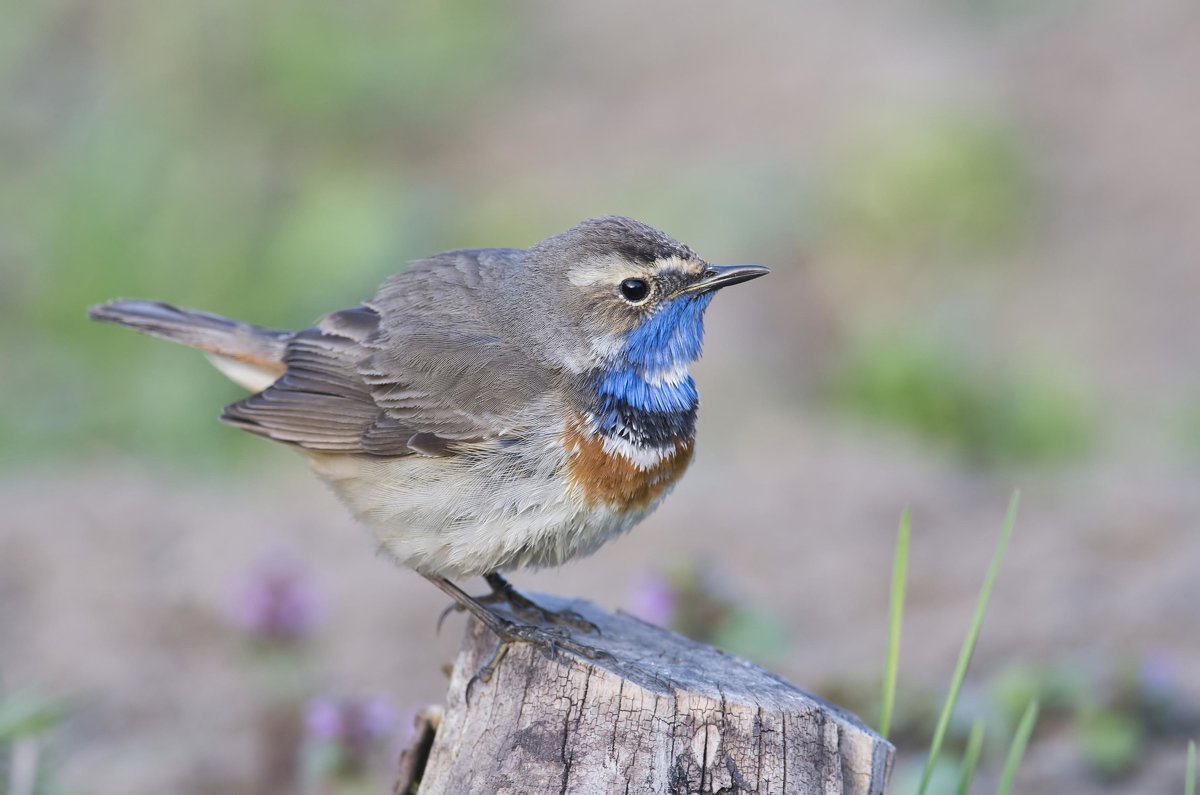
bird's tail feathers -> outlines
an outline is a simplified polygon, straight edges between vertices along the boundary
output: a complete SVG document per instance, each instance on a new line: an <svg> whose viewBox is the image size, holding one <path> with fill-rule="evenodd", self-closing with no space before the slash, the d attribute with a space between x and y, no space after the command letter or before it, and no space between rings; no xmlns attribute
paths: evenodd
<svg viewBox="0 0 1200 795"><path fill-rule="evenodd" d="M274 330L235 321L213 314L176 307L166 303L137 300L118 300L92 307L88 313L92 320L125 326L141 332L202 350L227 377L254 392L264 389L284 372L283 356L287 341L291 338L292 332Z"/></svg>

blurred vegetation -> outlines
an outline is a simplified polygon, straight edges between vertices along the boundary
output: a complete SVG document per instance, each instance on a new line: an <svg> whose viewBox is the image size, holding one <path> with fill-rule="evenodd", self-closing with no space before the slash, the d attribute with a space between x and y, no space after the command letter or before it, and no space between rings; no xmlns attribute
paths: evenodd
<svg viewBox="0 0 1200 795"><path fill-rule="evenodd" d="M33 690L17 690L6 692L0 687L0 795L55 795L63 791L56 782L53 754L48 753L47 742L67 714L65 705Z"/></svg>
<svg viewBox="0 0 1200 795"><path fill-rule="evenodd" d="M462 116L462 108L505 77L507 43L517 20L510 11L476 0L387 4L362 0L334 5L303 3L102 4L73 0L53 0L11 8L0 36L0 98L7 110L0 131L0 280L0 355L8 369L0 387L3 405L21 408L0 413L0 455L9 462L51 455L91 439L169 455L247 452L237 433L212 433L214 414L238 392L220 379L200 375L200 358L92 326L83 319L87 305L118 296L155 297L268 324L301 326L325 311L362 300L385 274L459 236L452 213L438 213L442 190L419 173L420 156Z"/></svg>
<svg viewBox="0 0 1200 795"><path fill-rule="evenodd" d="M858 312L838 318L844 340L825 373L824 395L847 415L903 429L978 465L1019 465L1066 462L1090 450L1099 431L1083 375L1003 360L1002 354L987 347L986 318L973 317L963 323L974 290L992 290L1007 262L1034 233L1039 198L1033 160L1016 125L998 116L957 108L935 108L879 117L847 131L825 170L813 210L824 222L819 237L823 255L817 271L847 299L861 303ZM917 306L937 317L956 317L952 326L908 319ZM887 327L880 318L898 318Z"/></svg>
<svg viewBox="0 0 1200 795"><path fill-rule="evenodd" d="M852 138L833 167L828 190L831 230L843 247L872 257L896 260L931 259L970 261L969 255L995 250L1014 241L1024 230L1035 199L1029 168L1016 131L998 122L960 112L938 111L890 119L870 125Z"/></svg>
<svg viewBox="0 0 1200 795"><path fill-rule="evenodd" d="M1191 736L1200 726L1200 710L1186 694L1172 658L1161 652L1149 652L1139 659L1128 657L1089 659L1064 658L1050 663L1015 663L993 675L982 686L967 679L991 593L1014 527L1020 493L1014 493L1003 528L990 564L940 713L933 693L896 685L911 533L908 511L903 514L897 537L889 615L889 637L882 689L870 682L835 679L818 690L822 696L859 714L880 714L880 731L899 751L893 789L920 794L970 791L979 758L1001 753L1003 738L1012 737L997 792L1009 792L1035 724L1040 731L1068 732L1086 769L1097 779L1112 780L1132 775L1145 758L1149 741ZM929 750L919 774L916 754L927 742Z"/></svg>
<svg viewBox="0 0 1200 795"><path fill-rule="evenodd" d="M789 642L785 629L773 615L741 597L719 569L710 563L698 560L675 566L665 573L648 569L636 583L629 599L629 612L641 619L670 629L689 638L764 664L779 660L786 652Z"/></svg>
<svg viewBox="0 0 1200 795"><path fill-rule="evenodd" d="M1177 447L1187 456L1200 461L1200 400L1193 398L1172 418L1168 428L1172 432Z"/></svg>
<svg viewBox="0 0 1200 795"><path fill-rule="evenodd" d="M1040 703L1039 732L1067 737L1078 761L1093 779L1115 783L1136 773L1146 761L1150 745L1174 746L1200 729L1200 706L1188 698L1180 678L1152 654L1141 660L1122 658L1063 658L1042 662L1019 662L997 671L979 683L967 682L946 738L945 769L935 773L930 792L952 792L954 776L974 722L989 726L983 756L993 764L1003 756L1005 739L1011 736L1029 703ZM901 749L896 791L911 791L920 750L926 746L937 719L937 693L903 686L898 692L895 731L890 738ZM859 714L871 714L879 691L872 681L831 681L818 689L819 694Z"/></svg>
<svg viewBox="0 0 1200 795"><path fill-rule="evenodd" d="M948 336L896 328L888 334L871 335L855 346L832 379L831 396L845 411L906 428L943 445L976 463L993 464L1063 460L1082 453L1095 440L1098 430L1084 389L1055 374L1026 371L1018 367L990 365Z"/></svg>
<svg viewBox="0 0 1200 795"><path fill-rule="evenodd" d="M847 133L818 180L766 152L702 158L665 181L653 171L600 180L568 207L526 183L463 195L444 177L463 128L486 119L488 99L510 92L522 69L520 15L478 0L389 4L360 0L337 5L215 2L177 5L50 0L9 14L0 37L0 98L8 110L0 126L0 281L0 352L8 376L1 383L0 465L117 450L204 466L269 454L269 446L214 423L220 407L241 395L194 354L86 322L85 307L115 297L152 297L268 325L298 328L325 312L360 301L406 261L449 247L528 243L600 206L648 218L682 236L703 228L717 258L755 250L785 268L812 247L833 263L848 256L878 263L981 263L1026 234L1036 201L1030 160L1013 125L965 107L869 119ZM988 373L938 339L901 335L844 351L831 394L860 416L901 426L982 462L1060 459L1084 450L1093 430L1075 390L1039 375ZM851 329L870 308L847 304L830 309Z"/></svg>

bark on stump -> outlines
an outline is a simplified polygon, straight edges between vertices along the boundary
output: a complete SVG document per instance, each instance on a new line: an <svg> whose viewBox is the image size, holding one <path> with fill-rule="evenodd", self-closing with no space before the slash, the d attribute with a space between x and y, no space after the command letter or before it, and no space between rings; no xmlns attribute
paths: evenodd
<svg viewBox="0 0 1200 795"><path fill-rule="evenodd" d="M575 637L614 657L592 662L561 652L553 659L525 643L513 645L489 683L476 682L466 700L466 684L494 650L497 638L471 619L453 671L443 715L426 719L404 759L396 793L430 795L677 793L869 795L884 792L895 749L852 715L801 690L762 668L623 614L610 614L587 602L536 595L536 602L550 608L570 607L599 626L602 634Z"/></svg>

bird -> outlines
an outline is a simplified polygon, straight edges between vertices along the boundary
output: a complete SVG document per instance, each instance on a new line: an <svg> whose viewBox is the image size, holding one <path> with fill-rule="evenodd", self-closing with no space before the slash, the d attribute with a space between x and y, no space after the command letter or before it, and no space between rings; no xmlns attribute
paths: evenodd
<svg viewBox="0 0 1200 795"><path fill-rule="evenodd" d="M620 215L588 219L527 249L495 248L453 250L420 260L385 281L371 300L328 314L300 332L270 329L160 302L122 299L91 307L88 316L199 349L222 373L251 394L223 408L222 422L294 448L375 538L382 553L425 577L500 637L495 655L477 676L486 680L509 645L521 641L596 658L597 651L571 634L596 628L574 612L545 610L513 588L504 575L522 568L554 567L593 552L652 513L682 476L693 458L700 395L688 367L701 356L706 310L718 290L768 274L758 265L710 265L685 245L650 225ZM453 580L482 575L493 591L484 597L470 597ZM512 608L506 614L492 608L499 602Z"/></svg>

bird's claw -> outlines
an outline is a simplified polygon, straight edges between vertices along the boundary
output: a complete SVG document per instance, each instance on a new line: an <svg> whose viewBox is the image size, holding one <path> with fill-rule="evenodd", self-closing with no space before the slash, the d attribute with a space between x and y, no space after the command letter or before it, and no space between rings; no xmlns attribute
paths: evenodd
<svg viewBox="0 0 1200 795"><path fill-rule="evenodd" d="M435 632L440 634L444 621L451 613L461 612L465 609L458 602L453 602L443 610L436 621Z"/></svg>

